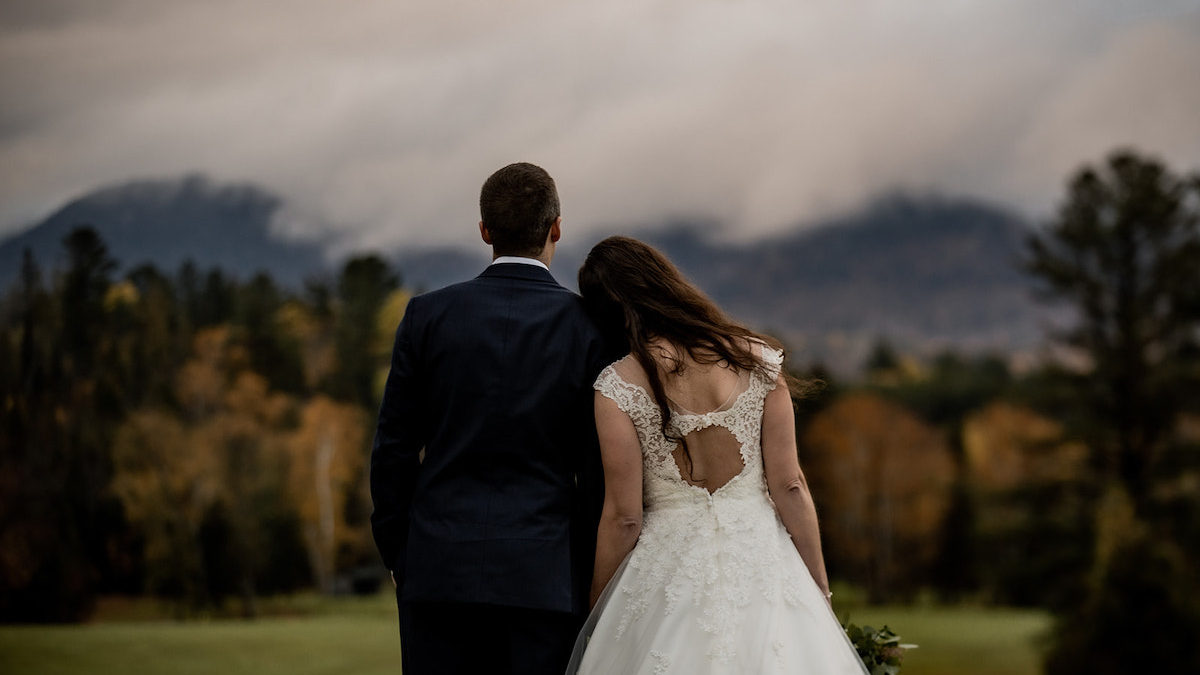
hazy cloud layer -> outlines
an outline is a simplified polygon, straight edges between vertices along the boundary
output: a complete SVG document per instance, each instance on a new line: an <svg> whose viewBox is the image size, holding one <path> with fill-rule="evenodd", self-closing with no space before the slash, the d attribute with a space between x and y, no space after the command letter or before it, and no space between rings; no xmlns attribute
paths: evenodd
<svg viewBox="0 0 1200 675"><path fill-rule="evenodd" d="M0 235L12 232L84 190L132 178L201 170L219 179L249 179L279 191L297 206L289 226L301 234L323 220L344 230L343 248L471 240L479 184L496 167L517 159L539 162L558 178L567 226L593 230L686 215L718 219L736 236L755 236L839 212L892 188L984 196L1040 216L1052 207L1070 170L1125 143L1156 153L1181 170L1200 166L1200 2L889 1L652 0L575 3L549 0L457 1L290 0L283 2L220 0L38 0L0 4Z"/></svg>

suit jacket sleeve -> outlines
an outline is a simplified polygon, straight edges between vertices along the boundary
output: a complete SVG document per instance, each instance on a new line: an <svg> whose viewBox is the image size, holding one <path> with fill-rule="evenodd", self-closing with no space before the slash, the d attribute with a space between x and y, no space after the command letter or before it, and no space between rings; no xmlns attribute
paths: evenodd
<svg viewBox="0 0 1200 675"><path fill-rule="evenodd" d="M420 452L426 441L421 410L421 384L419 380L419 361L415 352L416 298L410 301L397 331L390 368L384 391L371 455L370 488L374 509L370 519L374 538L385 565L395 576L398 582L403 577L410 511L420 466Z"/></svg>

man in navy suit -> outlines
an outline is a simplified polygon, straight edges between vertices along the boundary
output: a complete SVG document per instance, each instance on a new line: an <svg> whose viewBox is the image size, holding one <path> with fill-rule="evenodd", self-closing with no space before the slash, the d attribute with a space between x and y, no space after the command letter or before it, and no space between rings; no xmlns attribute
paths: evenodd
<svg viewBox="0 0 1200 675"><path fill-rule="evenodd" d="M602 490L592 406L593 379L612 356L577 295L559 285L548 270L562 231L558 196L553 179L538 166L521 162L499 169L481 187L479 235L493 250L493 263L475 279L412 298L398 328L371 458L372 526L377 546L397 586L404 675L439 673L562 673L585 615Z"/></svg>

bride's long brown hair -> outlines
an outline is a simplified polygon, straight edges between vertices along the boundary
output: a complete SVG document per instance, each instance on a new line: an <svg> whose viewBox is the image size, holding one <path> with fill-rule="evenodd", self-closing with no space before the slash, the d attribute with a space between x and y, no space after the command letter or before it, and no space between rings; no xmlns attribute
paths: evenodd
<svg viewBox="0 0 1200 675"><path fill-rule="evenodd" d="M664 368L651 352L656 339L666 341L700 364L724 363L738 370L755 371L769 376L770 372L754 346L757 341L780 350L781 344L771 337L757 333L728 318L715 303L689 282L662 253L641 241L628 237L614 236L602 240L591 249L578 275L579 288L585 303L604 331L623 337L632 353L647 374L652 394L661 412L663 435L681 444L690 468L692 464L685 440L669 432L668 425L670 413L661 373L680 374L686 366L681 354L671 358L674 365ZM801 381L784 370L782 375L794 399L813 392L816 383Z"/></svg>

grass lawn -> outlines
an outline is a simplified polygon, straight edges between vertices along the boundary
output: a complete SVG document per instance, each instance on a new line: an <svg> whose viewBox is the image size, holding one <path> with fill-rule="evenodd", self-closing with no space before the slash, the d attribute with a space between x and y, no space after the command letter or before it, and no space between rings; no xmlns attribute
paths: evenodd
<svg viewBox="0 0 1200 675"><path fill-rule="evenodd" d="M285 607L264 607L264 611L281 612L286 615L248 621L233 619L177 621L165 620L125 620L156 612L140 603L108 612L105 621L76 626L0 626L0 673L11 675L30 673L53 675L77 674L102 675L150 674L207 675L396 675L401 670L394 596L385 593L375 598L327 600L303 595Z"/></svg>
<svg viewBox="0 0 1200 675"><path fill-rule="evenodd" d="M144 620L157 612L142 605L102 607L103 621L76 626L0 626L0 674L19 675L27 673L99 675L137 673L244 675L367 675L399 672L399 650L393 596L387 594L365 599L324 599L308 595L264 605L264 611L284 615L250 621L223 619L186 621ZM851 610L851 619L862 626L888 624L907 642L919 643L920 648L906 654L904 675L1026 675L1039 671L1034 639L1049 623L1043 613L994 609L866 607Z"/></svg>
<svg viewBox="0 0 1200 675"><path fill-rule="evenodd" d="M878 628L885 624L901 636L903 643L915 643L920 647L905 653L902 674L910 675L1032 675L1040 672L1040 655L1038 638L1050 627L1050 617L1042 612L1025 610L933 607L925 608L890 607L864 607L850 611L850 620L861 626L868 625Z"/></svg>

